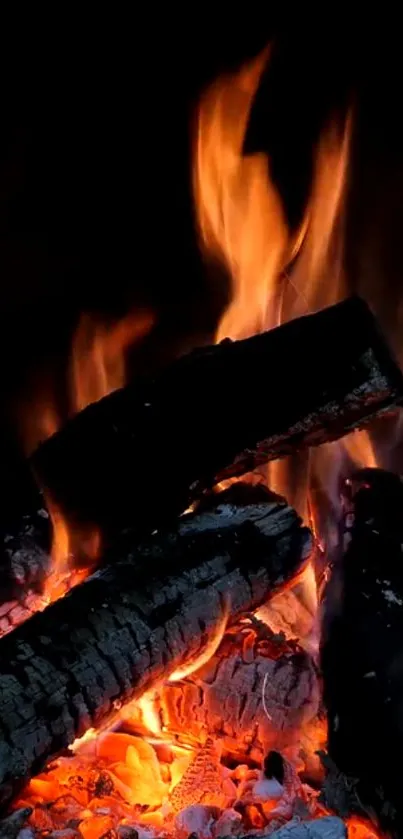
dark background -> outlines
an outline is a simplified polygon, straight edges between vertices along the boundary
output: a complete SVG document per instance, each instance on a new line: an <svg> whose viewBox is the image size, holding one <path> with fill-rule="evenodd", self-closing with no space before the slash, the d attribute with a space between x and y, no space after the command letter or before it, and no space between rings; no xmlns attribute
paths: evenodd
<svg viewBox="0 0 403 839"><path fill-rule="evenodd" d="M371 20L357 11L356 19L340 4L319 13L312 4L297 12L288 6L249 4L240 11L200 7L185 12L151 7L140 15L71 15L17 20L2 26L0 93L0 348L3 463L16 436L18 411L34 412L38 390L57 389L63 407L66 366L72 333L83 310L97 311L105 318L118 317L134 306L149 306L156 314L157 325L149 339L131 355L131 373L165 363L172 355L211 336L225 296L215 292L201 260L194 229L189 178L192 116L201 91L218 73L236 67L273 38L275 52L255 102L246 150L265 149L272 157L274 174L292 226L298 222L308 193L313 150L322 124L334 109L343 110L353 95L355 111L347 253L350 286L366 295L393 339L399 341L403 200L402 54L399 21L378 10Z"/></svg>

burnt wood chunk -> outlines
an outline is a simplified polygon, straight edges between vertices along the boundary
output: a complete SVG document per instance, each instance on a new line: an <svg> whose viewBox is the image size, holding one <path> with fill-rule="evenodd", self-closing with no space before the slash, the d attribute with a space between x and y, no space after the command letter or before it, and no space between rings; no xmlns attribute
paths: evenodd
<svg viewBox="0 0 403 839"><path fill-rule="evenodd" d="M206 490L223 479L241 475L270 460L278 458L305 447L337 439L403 399L403 381L367 305L356 297L249 339L202 348L177 361L152 380L132 383L84 410L37 449L30 460L40 483L48 489L53 500L75 522L95 523L106 535L134 526L144 532L175 518Z"/></svg>
<svg viewBox="0 0 403 839"><path fill-rule="evenodd" d="M217 626L228 614L233 621L244 613L255 609L304 567L311 549L311 536L295 512L285 501L264 488L238 485L214 497L214 506L183 517L173 531L157 533L141 545L123 548L108 557L109 564L62 598L34 616L0 640L0 795L3 805L9 801L20 783L41 770L49 758L63 750L91 726L99 727L111 720L121 704L140 696L181 666L194 660L217 634Z"/></svg>
<svg viewBox="0 0 403 839"><path fill-rule="evenodd" d="M328 746L330 762L325 758L324 762L329 770L325 791L329 805L345 814L351 809L372 816L391 837L403 837L403 765L401 759L403 752L403 484L398 476L379 470L366 469L355 474L345 487L344 498L346 510L342 539L345 549L339 564L335 568L326 595L326 620L322 654L325 700L328 711Z"/></svg>
<svg viewBox="0 0 403 839"><path fill-rule="evenodd" d="M155 693L155 707L164 730L183 744L203 743L208 736L221 741L223 752L233 760L243 762L247 760L261 764L269 749L282 750L296 744L301 737L303 727L317 717L320 701L320 689L317 669L310 656L295 641L289 642L273 633L270 629L252 616L248 616L227 632L220 646L208 662L184 678L166 681Z"/></svg>

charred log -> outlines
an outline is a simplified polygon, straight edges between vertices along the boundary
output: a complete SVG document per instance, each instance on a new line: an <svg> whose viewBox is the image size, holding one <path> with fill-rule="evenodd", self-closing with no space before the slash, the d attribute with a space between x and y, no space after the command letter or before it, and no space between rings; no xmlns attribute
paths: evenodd
<svg viewBox="0 0 403 839"><path fill-rule="evenodd" d="M228 609L232 618L258 607L276 590L303 567L311 546L309 533L296 514L283 500L261 487L244 487L244 505L232 503L233 493L231 489L216 497L217 508L182 517L175 531L155 534L150 540L122 556L114 555L110 564L59 600L0 640L0 792L2 803L7 802L20 782L39 771L48 759L62 750L92 726L99 726L111 719L118 706L141 695L180 666L196 657L216 632L218 622Z"/></svg>
<svg viewBox="0 0 403 839"><path fill-rule="evenodd" d="M248 759L260 765L269 749L283 750L295 746L305 725L315 718L319 708L320 692L317 672L311 658L295 643L287 643L284 638L276 636L257 620L248 618L226 634L220 647L207 663L184 680L164 682L155 699L163 729L182 743L202 742L212 736L221 742L224 754L231 759L244 761Z"/></svg>
<svg viewBox="0 0 403 839"><path fill-rule="evenodd" d="M91 406L74 418L58 433L41 445L32 458L33 469L58 506L65 510L74 522L92 522L108 533L133 525L142 531L155 528L179 514L206 489L226 478L242 475L261 464L299 449L337 439L403 398L403 380L364 301L354 298L317 313L301 318L251 339L200 349L176 362L152 381L134 383Z"/></svg>
<svg viewBox="0 0 403 839"><path fill-rule="evenodd" d="M384 830L394 837L403 836L403 808L401 794L403 782L403 769L399 758L403 749L403 577L402 553L403 537L403 484L396 475L376 470L361 470L348 484L345 494L346 514L342 539L346 548L339 566L335 570L327 592L327 625L322 655L326 704L328 709L329 755L335 767L333 774L336 779L333 796L331 778L325 789L329 803L340 800L340 789L347 789L352 802L377 819Z"/></svg>

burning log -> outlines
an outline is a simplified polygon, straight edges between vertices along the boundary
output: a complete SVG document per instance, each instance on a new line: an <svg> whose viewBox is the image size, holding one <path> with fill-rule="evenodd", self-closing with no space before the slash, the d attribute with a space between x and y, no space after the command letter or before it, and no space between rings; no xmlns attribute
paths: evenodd
<svg viewBox="0 0 403 839"><path fill-rule="evenodd" d="M311 547L310 535L295 512L280 498L262 487L238 486L216 496L214 510L210 507L182 518L174 531L155 534L148 542L109 558L114 560L108 566L0 640L0 793L2 804L6 803L20 783L41 769L49 758L61 751L92 726L98 727L111 719L121 704L138 697L186 663L192 662L209 644L213 654L218 630L230 614L231 620L257 607L304 566Z"/></svg>
<svg viewBox="0 0 403 839"><path fill-rule="evenodd" d="M304 726L316 717L319 708L320 690L316 668L311 658L294 642L288 643L254 618L246 618L226 634L219 648L206 664L186 678L178 681L168 681L159 689L156 707L164 731L174 736L182 743L202 742L211 735L221 742L224 754L235 760L251 760L259 764L270 749L283 750L296 745Z"/></svg>
<svg viewBox="0 0 403 839"><path fill-rule="evenodd" d="M76 523L92 523L108 534L134 525L145 533L180 514L188 505L221 480L246 473L261 464L301 448L336 439L403 399L403 380L365 303L356 297L317 313L301 318L250 339L200 349L174 363L154 380L134 383L83 410L58 433L43 443L32 456L32 468L55 502Z"/></svg>
<svg viewBox="0 0 403 839"><path fill-rule="evenodd" d="M347 485L345 496L347 507L343 537L345 553L334 573L327 592L327 628L322 653L325 695L328 715L330 769L325 788L327 802L342 815L352 811L374 815L388 835L400 838L403 834L403 808L401 794L403 782L403 768L399 758L403 749L403 588L402 561L403 529L403 484L398 476L378 470L359 471ZM329 769L329 759L325 759L325 766Z"/></svg>

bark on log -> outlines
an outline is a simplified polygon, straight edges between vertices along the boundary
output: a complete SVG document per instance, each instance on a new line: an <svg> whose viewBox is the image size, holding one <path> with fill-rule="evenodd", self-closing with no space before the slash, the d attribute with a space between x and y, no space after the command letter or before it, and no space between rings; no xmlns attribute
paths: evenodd
<svg viewBox="0 0 403 839"><path fill-rule="evenodd" d="M243 491L244 504L232 504L235 487L216 497L216 508L184 517L173 532L156 534L150 540L123 557L114 556L111 564L0 640L0 796L3 803L8 801L19 783L42 768L46 761L80 736L91 726L98 726L111 719L117 705L139 696L184 663L197 656L216 631L218 620L229 605L232 618L256 608L303 566L311 547L310 535L294 511L282 500L262 487L245 487Z"/></svg>
<svg viewBox="0 0 403 839"><path fill-rule="evenodd" d="M32 467L57 504L76 522L92 523L108 533L135 526L140 530L154 529L182 512L202 492L224 478L241 475L261 464L301 448L337 439L403 398L403 380L365 303L356 297L342 303L249 339L201 349L178 361L152 381L133 384L109 396L77 415L57 434L41 445L32 457Z"/></svg>
<svg viewBox="0 0 403 839"><path fill-rule="evenodd" d="M319 710L320 692L317 670L311 658L296 644L287 644L253 619L247 619L241 626L225 636L218 650L206 664L186 678L178 681L168 681L159 689L155 698L155 705L164 730L183 743L203 742L209 735L222 741L224 753L231 758L243 762L247 759L260 764L270 749L281 751L287 748L295 747L304 726L314 719Z"/></svg>
<svg viewBox="0 0 403 839"><path fill-rule="evenodd" d="M403 750L403 601L402 549L403 541L403 484L398 476L378 470L363 470L352 477L348 487L347 510L342 540L345 546L345 552L339 567L335 569L326 597L327 618L322 657L326 706L328 710L329 755L336 768L325 787L326 798L330 806L375 814L384 830L392 837L403 836L403 809L401 793L403 785L403 768L400 758ZM346 792L344 804L339 791L344 788Z"/></svg>

